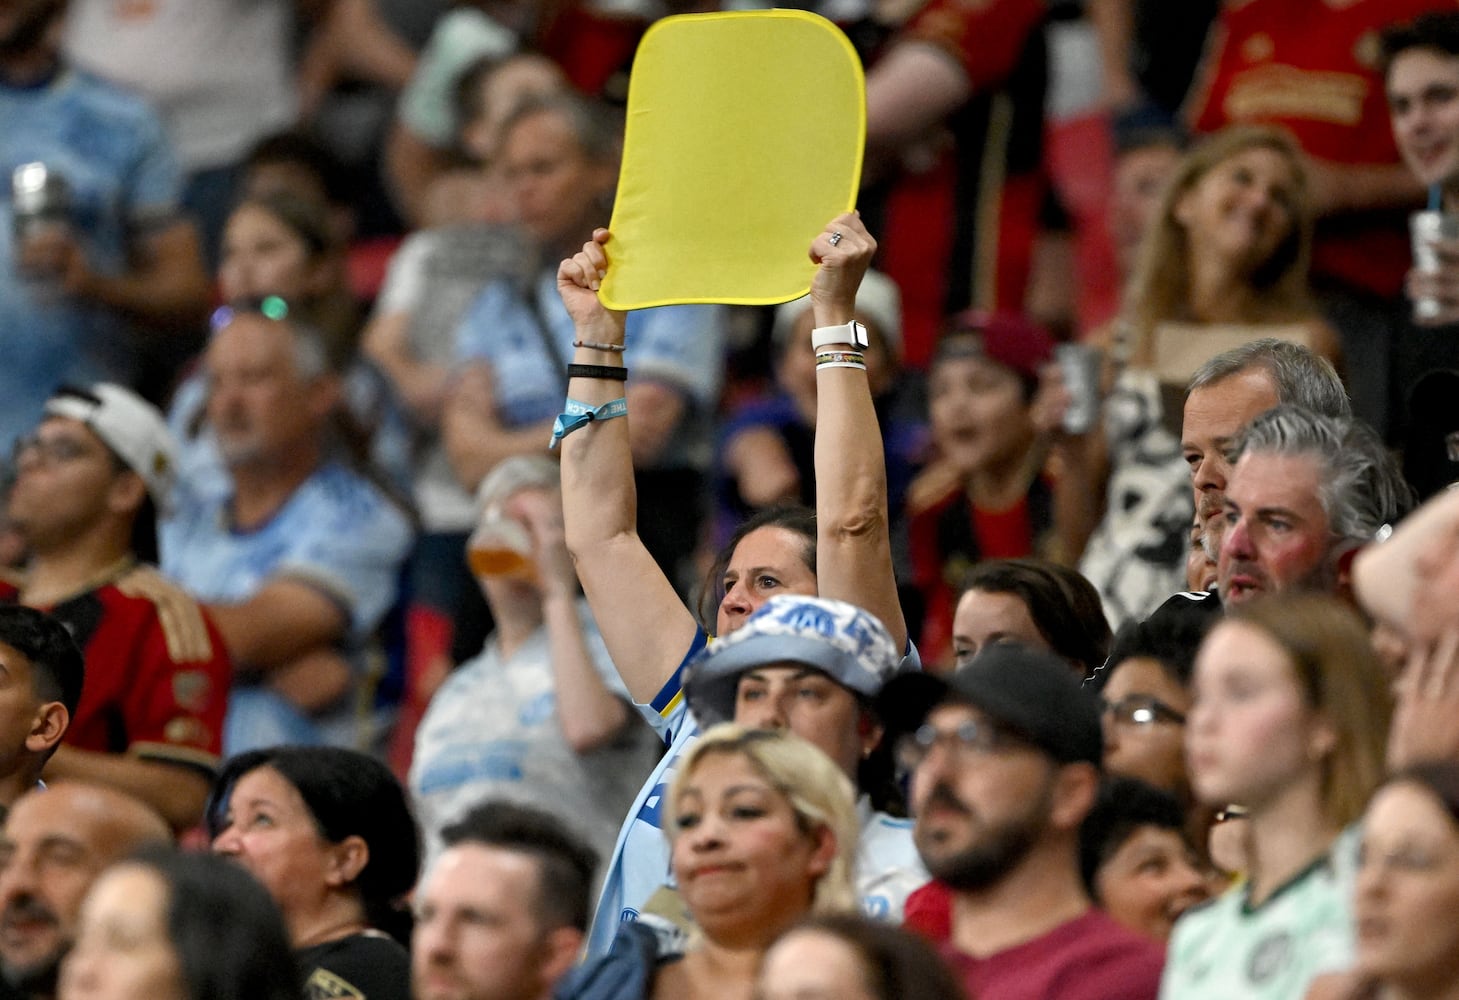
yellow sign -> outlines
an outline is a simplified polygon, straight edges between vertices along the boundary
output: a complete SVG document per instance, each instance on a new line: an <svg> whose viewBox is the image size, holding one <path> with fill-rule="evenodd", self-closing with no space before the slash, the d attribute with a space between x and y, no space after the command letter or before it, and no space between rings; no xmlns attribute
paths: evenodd
<svg viewBox="0 0 1459 1000"><path fill-rule="evenodd" d="M635 58L630 83L624 153L607 248L612 265L599 293L608 308L629 309L684 303L775 304L807 293L814 271L806 250L828 220L855 207L865 135L865 87L860 61L846 36L826 19L803 11L774 10L667 17L648 29Z"/></svg>

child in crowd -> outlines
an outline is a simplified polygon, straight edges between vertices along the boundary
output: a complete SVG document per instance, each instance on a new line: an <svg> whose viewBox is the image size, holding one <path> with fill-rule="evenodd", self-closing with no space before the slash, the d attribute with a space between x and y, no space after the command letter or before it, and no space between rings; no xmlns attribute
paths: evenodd
<svg viewBox="0 0 1459 1000"><path fill-rule="evenodd" d="M951 638L955 603L969 567L980 560L1046 554L1053 527L1053 491L1044 469L1045 449L1034 420L1033 402L1041 367L1052 358L1053 342L1045 331L1015 316L970 314L960 316L952 332L940 342L928 377L929 412L934 458L908 491L907 510L913 577L926 608L918 645L925 664L948 667L952 661Z"/></svg>

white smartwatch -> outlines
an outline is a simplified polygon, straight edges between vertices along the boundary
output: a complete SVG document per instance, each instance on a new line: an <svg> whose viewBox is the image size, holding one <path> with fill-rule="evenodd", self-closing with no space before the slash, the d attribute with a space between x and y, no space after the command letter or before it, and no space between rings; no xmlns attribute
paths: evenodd
<svg viewBox="0 0 1459 1000"><path fill-rule="evenodd" d="M863 349L870 345L866 327L862 323L852 320L845 324L814 328L811 335L811 344L814 350L827 346L848 344Z"/></svg>

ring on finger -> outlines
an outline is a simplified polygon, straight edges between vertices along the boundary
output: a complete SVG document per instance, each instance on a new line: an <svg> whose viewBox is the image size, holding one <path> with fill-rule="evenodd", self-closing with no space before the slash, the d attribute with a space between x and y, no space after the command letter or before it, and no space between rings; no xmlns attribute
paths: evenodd
<svg viewBox="0 0 1459 1000"><path fill-rule="evenodd" d="M839 245L843 238L843 234L839 231L834 231L829 239L830 244L834 247Z"/></svg>

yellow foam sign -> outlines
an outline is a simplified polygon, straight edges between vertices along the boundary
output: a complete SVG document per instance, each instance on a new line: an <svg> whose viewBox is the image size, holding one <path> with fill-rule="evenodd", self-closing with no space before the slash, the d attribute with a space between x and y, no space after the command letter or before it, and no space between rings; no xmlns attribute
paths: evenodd
<svg viewBox="0 0 1459 1000"><path fill-rule="evenodd" d="M599 293L604 304L616 310L704 302L758 305L785 302L807 293L815 270L806 253L812 239L832 217L855 207L865 135L864 77L859 60L847 37L828 20L803 11L771 10L666 17L651 27L642 40L632 68L623 159L607 248L612 265Z"/></svg>

